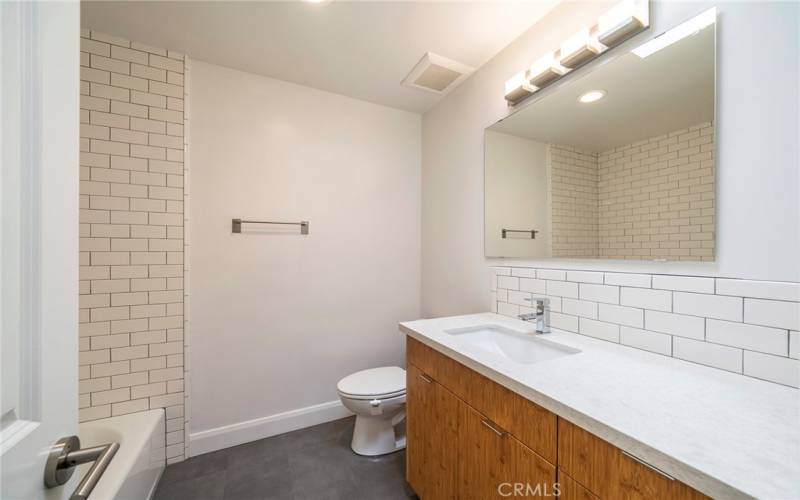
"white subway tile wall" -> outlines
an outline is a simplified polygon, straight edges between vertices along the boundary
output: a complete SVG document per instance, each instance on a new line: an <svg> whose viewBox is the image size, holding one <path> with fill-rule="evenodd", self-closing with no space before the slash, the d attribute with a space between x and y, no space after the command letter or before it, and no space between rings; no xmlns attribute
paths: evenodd
<svg viewBox="0 0 800 500"><path fill-rule="evenodd" d="M598 178L597 157L595 153L580 150L571 146L559 145L549 145L549 159L552 229L552 255L560 257L575 257L598 256Z"/></svg>
<svg viewBox="0 0 800 500"><path fill-rule="evenodd" d="M715 158L714 127L712 123L703 123L599 153L579 150L571 146L551 144L549 148L549 161L552 225L552 255L558 257L594 257L618 259L713 260L715 247ZM665 288L693 292L714 293L707 288L714 283L701 278L663 277L667 282L676 278L672 284L665 283ZM597 282L587 277L579 281L587 283Z"/></svg>
<svg viewBox="0 0 800 500"><path fill-rule="evenodd" d="M789 344L789 357L796 359L800 359L800 332L796 331L790 331L789 334L790 339Z"/></svg>
<svg viewBox="0 0 800 500"><path fill-rule="evenodd" d="M715 203L714 178L714 126L710 123L704 123L597 154L598 178L599 256L603 258L625 259L660 258L671 260L714 260L714 233Z"/></svg>
<svg viewBox="0 0 800 500"><path fill-rule="evenodd" d="M642 328L644 325L644 315L642 309L608 304L599 304L599 320L637 328Z"/></svg>
<svg viewBox="0 0 800 500"><path fill-rule="evenodd" d="M781 384L800 388L800 283L741 280L705 277L573 271L500 266L491 268L492 310L504 315L515 317L522 312L531 312L525 297L538 296L550 298L552 327ZM514 278L535 275L537 279Z"/></svg>
<svg viewBox="0 0 800 500"><path fill-rule="evenodd" d="M563 298L562 303L561 311L565 313L574 315L585 318L596 319L598 318L598 303L596 302L577 300L573 299Z"/></svg>
<svg viewBox="0 0 800 500"><path fill-rule="evenodd" d="M603 284L603 273L599 272L570 271L567 271L567 281L573 281L587 283L592 283Z"/></svg>
<svg viewBox="0 0 800 500"><path fill-rule="evenodd" d="M620 326L620 343L629 346L668 356L672 356L672 337L668 335L624 326Z"/></svg>
<svg viewBox="0 0 800 500"><path fill-rule="evenodd" d="M184 220L184 56L93 31L81 31L80 278L80 421L86 421L156 408L167 408L167 458L172 463L185 457L184 420Z"/></svg>

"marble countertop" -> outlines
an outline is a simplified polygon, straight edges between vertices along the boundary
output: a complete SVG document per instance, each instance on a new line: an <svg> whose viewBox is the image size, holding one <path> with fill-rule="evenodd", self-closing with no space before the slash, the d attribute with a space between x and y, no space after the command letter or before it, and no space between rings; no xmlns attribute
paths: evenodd
<svg viewBox="0 0 800 500"><path fill-rule="evenodd" d="M542 337L552 342L579 349L580 353L527 365L520 364L469 343L445 330L492 324L497 324L521 333L533 332L533 324L491 313L402 322L399 326L402 332L449 356L560 416L572 422L706 494L716 498L800 499L800 391L787 387L558 330Z"/></svg>

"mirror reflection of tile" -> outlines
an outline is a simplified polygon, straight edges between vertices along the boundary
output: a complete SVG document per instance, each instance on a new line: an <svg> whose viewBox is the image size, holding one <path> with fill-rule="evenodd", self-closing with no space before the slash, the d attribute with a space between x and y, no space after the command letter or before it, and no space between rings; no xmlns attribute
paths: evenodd
<svg viewBox="0 0 800 500"><path fill-rule="evenodd" d="M487 130L485 162L485 252L487 256L519 257L557 257L652 260L714 261L715 252L715 24L644 56L629 51L544 95ZM502 229L537 230L536 239L521 237L501 238Z"/></svg>

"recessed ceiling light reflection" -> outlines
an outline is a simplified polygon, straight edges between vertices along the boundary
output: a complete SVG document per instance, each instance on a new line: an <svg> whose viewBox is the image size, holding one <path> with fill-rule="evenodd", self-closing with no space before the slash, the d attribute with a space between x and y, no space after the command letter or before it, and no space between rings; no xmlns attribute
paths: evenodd
<svg viewBox="0 0 800 500"><path fill-rule="evenodd" d="M604 90L591 90L581 95L578 99L579 103L590 103L595 102L601 99L607 95L607 92Z"/></svg>

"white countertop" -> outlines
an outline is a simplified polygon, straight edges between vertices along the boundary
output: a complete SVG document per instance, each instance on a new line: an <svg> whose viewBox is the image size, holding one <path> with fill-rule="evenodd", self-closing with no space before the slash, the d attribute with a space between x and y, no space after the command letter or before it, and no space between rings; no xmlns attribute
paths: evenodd
<svg viewBox="0 0 800 500"><path fill-rule="evenodd" d="M481 325L498 324L522 333L533 331L533 324L491 313L402 322L401 331L475 370L708 495L717 498L800 499L800 391L787 387L558 330L543 337L553 342L580 349L580 353L527 365L510 362L501 356L470 344L444 330Z"/></svg>

